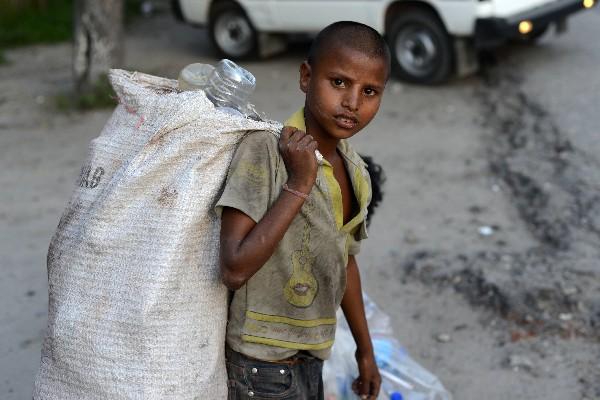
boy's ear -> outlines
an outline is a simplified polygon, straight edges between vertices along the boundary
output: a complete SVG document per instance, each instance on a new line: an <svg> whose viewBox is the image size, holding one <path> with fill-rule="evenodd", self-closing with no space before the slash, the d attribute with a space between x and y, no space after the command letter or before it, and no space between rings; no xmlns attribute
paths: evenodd
<svg viewBox="0 0 600 400"><path fill-rule="evenodd" d="M306 60L300 66L300 74L299 85L302 92L307 93L310 82L311 76L311 67Z"/></svg>

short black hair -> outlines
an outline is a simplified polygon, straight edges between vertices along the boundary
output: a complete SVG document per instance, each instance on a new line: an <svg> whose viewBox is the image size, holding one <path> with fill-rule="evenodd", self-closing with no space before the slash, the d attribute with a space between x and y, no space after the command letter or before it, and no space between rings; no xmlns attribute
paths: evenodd
<svg viewBox="0 0 600 400"><path fill-rule="evenodd" d="M389 48L383 37L376 30L369 26L364 24L352 21L340 21L329 25L319 32L313 41L310 47L307 59L309 65L314 66L316 62L323 52L333 48L337 48L344 47L359 51L370 57L383 59L387 66L389 72L391 67L390 63L391 59Z"/></svg>

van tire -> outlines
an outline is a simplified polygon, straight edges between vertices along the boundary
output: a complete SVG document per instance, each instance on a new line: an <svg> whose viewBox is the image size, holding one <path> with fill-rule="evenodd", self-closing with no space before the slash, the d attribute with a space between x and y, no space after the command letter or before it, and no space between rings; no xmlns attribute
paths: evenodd
<svg viewBox="0 0 600 400"><path fill-rule="evenodd" d="M209 35L213 45L221 57L237 60L252 58L256 57L258 53L258 37L257 32L244 10L236 2L230 1L218 1L213 4L210 11L209 26Z"/></svg>
<svg viewBox="0 0 600 400"><path fill-rule="evenodd" d="M402 80L414 83L430 85L441 84L448 80L453 71L454 61L454 53L451 38L440 19L434 13L420 9L406 9L401 11L394 17L387 35L392 57L392 69L395 75Z"/></svg>

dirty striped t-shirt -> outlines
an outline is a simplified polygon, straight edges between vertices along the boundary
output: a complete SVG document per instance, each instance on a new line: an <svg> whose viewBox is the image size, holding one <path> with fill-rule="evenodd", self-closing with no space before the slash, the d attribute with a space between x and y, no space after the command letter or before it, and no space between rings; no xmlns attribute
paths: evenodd
<svg viewBox="0 0 600 400"><path fill-rule="evenodd" d="M300 350L307 350L315 356L325 360L329 355L335 334L336 314L345 289L348 254L358 254L361 240L366 237L366 214L371 195L370 181L364 162L346 141L341 140L338 148L347 168L360 211L344 226L341 192L331 166L325 159L319 167L315 186L270 259L243 287L234 292L230 307L227 331L227 343L234 350L254 358L273 361L288 358ZM239 146L230 167L224 191L217 205L217 210L226 207L236 208L258 222L277 199L287 178L287 173L278 149L278 139L270 132L257 132L248 135ZM285 123L305 130L302 109Z"/></svg>

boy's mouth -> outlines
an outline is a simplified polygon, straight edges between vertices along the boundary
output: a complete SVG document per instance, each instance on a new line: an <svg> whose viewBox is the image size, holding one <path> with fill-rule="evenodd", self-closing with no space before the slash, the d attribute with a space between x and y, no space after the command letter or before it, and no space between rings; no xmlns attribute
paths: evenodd
<svg viewBox="0 0 600 400"><path fill-rule="evenodd" d="M338 115L336 115L334 119L335 119L336 125L341 128L344 129L350 130L355 128L358 124L358 120L354 117L350 115L342 114Z"/></svg>

